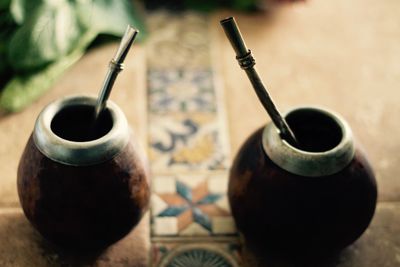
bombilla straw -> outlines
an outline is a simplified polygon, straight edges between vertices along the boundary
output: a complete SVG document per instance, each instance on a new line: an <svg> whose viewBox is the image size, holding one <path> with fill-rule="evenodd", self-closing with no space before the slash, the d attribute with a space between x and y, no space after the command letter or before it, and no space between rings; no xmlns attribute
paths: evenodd
<svg viewBox="0 0 400 267"><path fill-rule="evenodd" d="M109 64L109 68L98 97L97 102L95 109L95 122L99 116L105 108L107 99L108 99L112 89L115 81L118 75L123 69L123 62L125 59L131 46L135 39L139 31L135 29L128 25L124 35L121 40L118 50Z"/></svg>
<svg viewBox="0 0 400 267"><path fill-rule="evenodd" d="M281 138L293 145L299 145L296 138L289 126L277 109L272 99L258 74L254 66L255 61L250 51L246 46L235 20L233 16L219 21L236 54L236 58L240 66L246 73L260 101L271 118L274 124L280 132Z"/></svg>

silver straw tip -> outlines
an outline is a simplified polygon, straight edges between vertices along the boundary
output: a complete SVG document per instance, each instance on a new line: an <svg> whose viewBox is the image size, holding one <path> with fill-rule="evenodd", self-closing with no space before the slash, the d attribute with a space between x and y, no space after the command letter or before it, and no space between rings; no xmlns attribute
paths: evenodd
<svg viewBox="0 0 400 267"><path fill-rule="evenodd" d="M116 63L122 63L124 60L127 54L130 47L134 41L136 37L139 32L138 30L129 25L128 25L124 35L123 36L121 40L120 45L113 59Z"/></svg>

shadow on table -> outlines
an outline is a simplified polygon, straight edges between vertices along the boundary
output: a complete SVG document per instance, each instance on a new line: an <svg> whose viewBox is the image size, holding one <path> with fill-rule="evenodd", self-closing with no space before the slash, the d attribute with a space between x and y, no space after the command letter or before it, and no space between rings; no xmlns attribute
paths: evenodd
<svg viewBox="0 0 400 267"><path fill-rule="evenodd" d="M257 253L258 258L248 249L244 248L243 253L244 262L246 267L378 267L389 267L400 266L400 202L385 203L379 203L373 220L366 232L352 245L348 247L338 254L330 257L323 258L316 254L307 259L295 259L288 257L278 257L275 255L266 255L262 253Z"/></svg>
<svg viewBox="0 0 400 267"><path fill-rule="evenodd" d="M22 213L11 213L1 214L0 221L0 239L1 237L0 249L1 253L0 266L85 266L93 264L104 251L66 251L51 244L42 238L38 232L31 226Z"/></svg>
<svg viewBox="0 0 400 267"><path fill-rule="evenodd" d="M115 244L102 251L69 251L56 247L48 242L32 227L23 214L20 209L11 209L7 211L0 210L0 266L4 267L15 266L38 266L42 267L53 266L72 266L76 267L83 266L132 266L143 267L147 266L148 256L148 241L144 237L147 233L147 228L145 226L148 222L146 218L141 222L139 226L126 237Z"/></svg>
<svg viewBox="0 0 400 267"><path fill-rule="evenodd" d="M9 113L6 112L2 110L0 110L0 120L1 120L6 117Z"/></svg>
<svg viewBox="0 0 400 267"><path fill-rule="evenodd" d="M274 254L262 254L264 255L258 254L256 255L246 248L244 248L243 254L244 262L246 262L246 267L308 267L336 267L340 266L341 254L333 255L326 257L321 257L317 255L311 257L305 258L296 258Z"/></svg>

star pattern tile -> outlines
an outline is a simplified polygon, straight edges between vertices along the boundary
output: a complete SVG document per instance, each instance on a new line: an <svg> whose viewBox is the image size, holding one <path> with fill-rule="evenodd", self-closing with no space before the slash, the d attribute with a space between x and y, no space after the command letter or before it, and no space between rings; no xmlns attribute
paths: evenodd
<svg viewBox="0 0 400 267"><path fill-rule="evenodd" d="M225 193L226 183L215 183L215 179L228 180L224 177L220 176L213 177L209 176L202 177L200 176L191 177L182 175L177 177L171 178L162 177L155 180L156 188L154 192L155 195L152 208L153 212L153 222L156 222L153 226L158 227L157 221L162 227L166 226L160 222L171 222L171 219L176 219L173 227L177 231L160 231L166 235L181 235L189 231L185 231L189 228L200 227L210 235L218 234L218 232L232 234L236 230L229 223L232 219L226 203L226 197ZM174 192L164 190L163 184L170 186L172 178L175 185ZM222 229L215 232L213 228L223 228L219 222L225 222L226 226L226 230ZM204 231L196 230L200 235L204 235ZM161 233L158 231L153 229L157 233Z"/></svg>

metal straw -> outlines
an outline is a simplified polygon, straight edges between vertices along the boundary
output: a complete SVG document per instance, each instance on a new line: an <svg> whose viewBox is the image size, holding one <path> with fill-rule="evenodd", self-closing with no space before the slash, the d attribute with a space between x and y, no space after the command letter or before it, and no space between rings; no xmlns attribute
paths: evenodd
<svg viewBox="0 0 400 267"><path fill-rule="evenodd" d="M246 73L260 101L271 118L274 124L280 132L281 138L284 139L293 145L298 145L297 139L286 122L277 109L267 90L259 76L254 66L255 64L255 60L250 51L246 46L235 20L233 17L229 17L220 21L221 25L223 28L227 37L236 53L236 58L240 66Z"/></svg>
<svg viewBox="0 0 400 267"><path fill-rule="evenodd" d="M123 62L127 54L139 31L135 29L128 25L124 35L121 40L120 45L115 55L109 64L109 68L107 73L101 90L98 97L97 102L95 109L95 122L99 116L105 108L107 99L108 99L112 89L115 81L118 75L123 69Z"/></svg>

